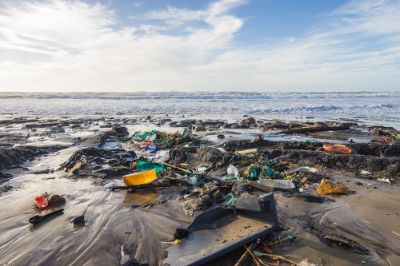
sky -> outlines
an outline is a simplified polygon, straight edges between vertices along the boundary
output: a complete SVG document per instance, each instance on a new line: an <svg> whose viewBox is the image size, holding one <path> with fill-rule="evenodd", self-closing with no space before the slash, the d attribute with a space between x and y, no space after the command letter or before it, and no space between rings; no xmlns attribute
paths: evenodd
<svg viewBox="0 0 400 266"><path fill-rule="evenodd" d="M1 0L0 5L0 91L45 91L49 92L86 91L113 91L124 92L147 91L359 91L400 91L400 0L248 0L99 0Z"/></svg>

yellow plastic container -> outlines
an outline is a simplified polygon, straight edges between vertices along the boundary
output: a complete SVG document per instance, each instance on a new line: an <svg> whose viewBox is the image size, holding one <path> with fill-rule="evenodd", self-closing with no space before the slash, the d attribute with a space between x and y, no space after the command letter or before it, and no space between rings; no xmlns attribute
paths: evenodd
<svg viewBox="0 0 400 266"><path fill-rule="evenodd" d="M133 173L128 175L123 176L123 180L126 185L129 186L135 186L144 185L152 183L157 180L157 176L155 168L150 170L137 173Z"/></svg>
<svg viewBox="0 0 400 266"><path fill-rule="evenodd" d="M258 149L256 148L252 149L249 149L238 151L237 150L237 154L244 155L256 154L258 151Z"/></svg>

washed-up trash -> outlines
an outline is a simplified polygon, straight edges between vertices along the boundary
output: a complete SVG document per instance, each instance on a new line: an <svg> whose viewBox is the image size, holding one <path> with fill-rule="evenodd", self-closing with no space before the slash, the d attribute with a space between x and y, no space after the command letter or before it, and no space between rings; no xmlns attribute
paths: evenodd
<svg viewBox="0 0 400 266"><path fill-rule="evenodd" d="M226 195L226 206L229 207L233 207L234 204L236 200L235 196L231 193L230 193Z"/></svg>
<svg viewBox="0 0 400 266"><path fill-rule="evenodd" d="M198 125L195 129L196 132L202 132L207 130L207 128L203 125Z"/></svg>
<svg viewBox="0 0 400 266"><path fill-rule="evenodd" d="M258 182L259 184L269 188L271 188L275 190L291 190L295 189L295 185L292 180L278 179L266 179L262 178L264 179L259 179Z"/></svg>
<svg viewBox="0 0 400 266"><path fill-rule="evenodd" d="M197 173L201 174L205 174L208 168L206 167L201 166L196 168Z"/></svg>
<svg viewBox="0 0 400 266"><path fill-rule="evenodd" d="M107 183L103 186L108 189L112 189L119 186L118 184L112 181Z"/></svg>
<svg viewBox="0 0 400 266"><path fill-rule="evenodd" d="M34 225L38 225L42 223L50 220L51 219L63 214L64 213L64 209L60 209L55 211L54 211L42 216L38 215L36 215L32 217L29 219L29 223L33 224Z"/></svg>
<svg viewBox="0 0 400 266"><path fill-rule="evenodd" d="M317 173L318 171L318 169L314 167L304 166L300 166L302 167L299 167L292 169L286 171L287 174L293 174L299 172L313 173Z"/></svg>
<svg viewBox="0 0 400 266"><path fill-rule="evenodd" d="M373 174L369 171L365 170L361 170L360 172L360 176L361 175L364 177L371 177L372 175Z"/></svg>
<svg viewBox="0 0 400 266"><path fill-rule="evenodd" d="M261 176L265 176L273 179L280 179L282 176L280 172L275 170L271 167L268 166L262 173L261 171Z"/></svg>
<svg viewBox="0 0 400 266"><path fill-rule="evenodd" d="M149 153L155 153L157 150L157 146L153 144L146 146L144 150Z"/></svg>
<svg viewBox="0 0 400 266"><path fill-rule="evenodd" d="M157 180L157 174L155 169L151 169L151 170L144 171L142 172L134 173L127 175L123 176L123 180L126 185L129 186L135 186L146 185L152 183Z"/></svg>
<svg viewBox="0 0 400 266"><path fill-rule="evenodd" d="M185 239L178 245L173 245L167 249L168 257L164 260L164 264L173 265L203 265L210 261L215 259L256 240L278 229L277 222L276 208L273 194L267 194L259 197L249 195L245 197L239 197L232 208L228 208L218 207L210 209L198 215L188 227L184 228L180 228L175 231L174 238Z"/></svg>
<svg viewBox="0 0 400 266"><path fill-rule="evenodd" d="M101 148L106 149L117 149L121 148L121 144L118 142L113 141L109 141L104 143L103 144L101 147Z"/></svg>
<svg viewBox="0 0 400 266"><path fill-rule="evenodd" d="M222 180L226 182L243 182L243 179L238 176L231 175L227 175L227 176L222 177Z"/></svg>
<svg viewBox="0 0 400 266"><path fill-rule="evenodd" d="M263 139L262 135L256 135L252 138L251 142L253 143L257 143L261 141L263 141Z"/></svg>
<svg viewBox="0 0 400 266"><path fill-rule="evenodd" d="M35 197L34 202L37 208L42 209L44 209L48 207L49 203L47 198L46 195L40 195L42 196Z"/></svg>
<svg viewBox="0 0 400 266"><path fill-rule="evenodd" d="M345 145L341 144L323 144L323 147L324 151L331 153L340 154L350 154L352 153L352 149Z"/></svg>
<svg viewBox="0 0 400 266"><path fill-rule="evenodd" d="M251 165L247 167L247 168L244 172L245 177L249 178L251 180L257 180L259 177L261 172L260 168L262 168L257 164L251 164Z"/></svg>
<svg viewBox="0 0 400 266"><path fill-rule="evenodd" d="M139 172L147 171L148 170L155 169L157 174L158 174L165 169L165 164L161 163L149 162L140 160L136 162L135 166L135 170Z"/></svg>
<svg viewBox="0 0 400 266"><path fill-rule="evenodd" d="M188 178L189 182L193 185L198 185L199 183L197 176L191 176L189 177Z"/></svg>
<svg viewBox="0 0 400 266"><path fill-rule="evenodd" d="M229 176L233 176L238 177L239 175L239 171L235 166L231 165L229 165L227 169L227 173Z"/></svg>
<svg viewBox="0 0 400 266"><path fill-rule="evenodd" d="M348 189L344 184L338 183L334 183L326 179L322 179L316 190L317 190L318 194L323 195L341 195L346 194L348 193Z"/></svg>
<svg viewBox="0 0 400 266"><path fill-rule="evenodd" d="M260 191L266 192L268 193L273 191L273 188L266 186L263 185L255 181L251 181L247 183L247 184L256 189Z"/></svg>
<svg viewBox="0 0 400 266"><path fill-rule="evenodd" d="M79 161L70 169L69 170L70 173L75 174L77 170L78 170L87 164L87 163L86 159L81 159L83 160Z"/></svg>
<svg viewBox="0 0 400 266"><path fill-rule="evenodd" d="M386 183L391 184L391 182L389 178L379 178L376 180L382 182Z"/></svg>
<svg viewBox="0 0 400 266"><path fill-rule="evenodd" d="M237 151L237 154L244 155L256 154L258 153L258 149L254 148L255 149L249 149Z"/></svg>
<svg viewBox="0 0 400 266"><path fill-rule="evenodd" d="M155 135L159 132L157 130L153 130L151 131L145 131L141 133L138 133L134 134L133 138L136 140L140 141L147 140L145 139L149 140L153 137L151 136L157 136Z"/></svg>
<svg viewBox="0 0 400 266"><path fill-rule="evenodd" d="M203 181L201 177L199 176L201 175L191 173L186 176L187 180L188 178L189 183L195 186L200 185Z"/></svg>

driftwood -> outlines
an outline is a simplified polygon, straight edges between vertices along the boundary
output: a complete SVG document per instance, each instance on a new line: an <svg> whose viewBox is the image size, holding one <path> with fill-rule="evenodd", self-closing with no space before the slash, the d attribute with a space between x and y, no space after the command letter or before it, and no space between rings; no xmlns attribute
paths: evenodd
<svg viewBox="0 0 400 266"><path fill-rule="evenodd" d="M279 132L282 134L288 134L305 133L314 132L331 131L342 130L346 130L350 129L350 126L346 125L340 125L338 126L325 126L311 127L307 127L297 128L286 130Z"/></svg>
<svg viewBox="0 0 400 266"><path fill-rule="evenodd" d="M163 164L167 166L168 167L176 169L189 174L192 174L192 171L176 166L168 163L163 162Z"/></svg>
<svg viewBox="0 0 400 266"><path fill-rule="evenodd" d="M257 242L253 242L249 247L250 248L245 247L246 249L245 251L239 259L235 264L234 266L239 266L243 264L246 260L250 254L251 251L257 246Z"/></svg>

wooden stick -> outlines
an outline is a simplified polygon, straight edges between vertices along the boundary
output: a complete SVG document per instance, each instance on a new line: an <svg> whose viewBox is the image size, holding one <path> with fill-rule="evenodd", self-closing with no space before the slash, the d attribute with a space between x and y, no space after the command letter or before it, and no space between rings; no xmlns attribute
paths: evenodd
<svg viewBox="0 0 400 266"><path fill-rule="evenodd" d="M265 254L270 257L277 260L281 260L291 263L293 265L297 265L299 264L295 262L288 259L284 257L279 255L275 255L264 253Z"/></svg>
<svg viewBox="0 0 400 266"><path fill-rule="evenodd" d="M258 266L259 266L261 262L262 265L266 265L262 262L263 261L255 256L254 255L252 251L251 251L246 247L245 246L246 250L246 252L247 250L256 264Z"/></svg>
<svg viewBox="0 0 400 266"><path fill-rule="evenodd" d="M256 247L257 243L255 242L253 242L249 247L248 249L246 246L244 246L246 250L235 264L234 266L241 266L245 261L247 259L250 252L252 250Z"/></svg>
<svg viewBox="0 0 400 266"><path fill-rule="evenodd" d="M174 168L189 174L192 174L192 171L186 169L170 164L164 162L163 164L164 164L169 167L172 168Z"/></svg>

